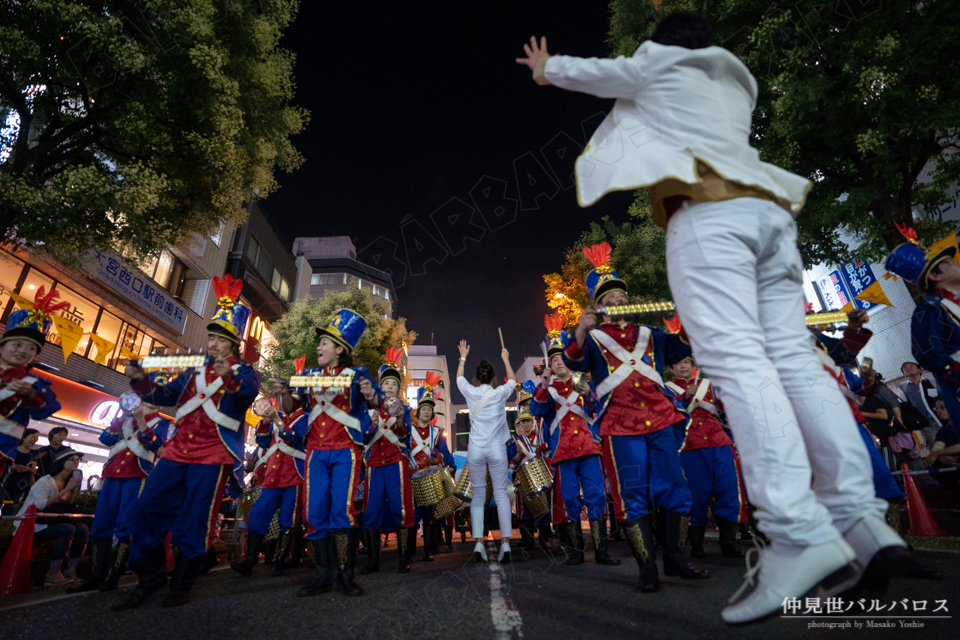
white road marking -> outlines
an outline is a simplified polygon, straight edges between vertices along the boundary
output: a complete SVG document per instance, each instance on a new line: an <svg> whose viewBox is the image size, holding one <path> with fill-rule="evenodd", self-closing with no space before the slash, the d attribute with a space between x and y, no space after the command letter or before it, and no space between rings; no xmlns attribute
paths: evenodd
<svg viewBox="0 0 960 640"><path fill-rule="evenodd" d="M492 562L489 566L490 570L491 608L491 617L497 640L504 640L523 637L522 628L522 618L507 594L507 579L502 567L498 562Z"/></svg>

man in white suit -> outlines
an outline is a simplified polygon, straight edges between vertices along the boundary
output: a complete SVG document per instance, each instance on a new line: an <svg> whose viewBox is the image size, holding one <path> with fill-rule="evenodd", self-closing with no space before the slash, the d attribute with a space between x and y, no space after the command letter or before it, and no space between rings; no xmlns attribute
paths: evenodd
<svg viewBox="0 0 960 640"><path fill-rule="evenodd" d="M727 50L710 45L711 27L692 12L679 12L662 19L653 36L630 57L603 59L548 55L545 38L523 46L527 56L516 61L531 68L536 82L618 100L576 163L577 195L581 206L589 206L610 191L650 187L655 221L667 229L667 262L671 291L699 365L711 379L724 404L742 461L748 496L762 510L757 512L760 528L773 541L721 614L728 623L748 623L778 612L785 598L815 595L830 597L854 587L882 592L893 575L902 575L916 565L904 542L883 520L888 505L874 496L870 461L845 398L812 353L804 320L801 261L794 218L804 204L810 181L763 162L748 144L758 85L746 66Z"/></svg>

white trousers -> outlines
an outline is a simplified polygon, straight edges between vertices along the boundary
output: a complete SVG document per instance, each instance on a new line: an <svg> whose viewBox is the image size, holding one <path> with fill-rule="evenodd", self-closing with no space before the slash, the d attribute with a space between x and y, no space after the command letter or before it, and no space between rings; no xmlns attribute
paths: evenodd
<svg viewBox="0 0 960 640"><path fill-rule="evenodd" d="M508 495L508 463L506 445L486 448L468 446L468 464L473 493L470 507L473 539L479 540L483 538L484 526L484 514L487 489L486 476L488 469L492 480L494 498L497 508L501 535L501 539L509 539L512 534L512 516L511 505Z"/></svg>
<svg viewBox="0 0 960 640"><path fill-rule="evenodd" d="M756 514L763 532L780 545L810 546L834 539L868 514L883 518L888 504L875 497L870 460L845 397L814 354L804 319L801 259L797 248L797 226L791 215L771 202L754 198L740 198L722 202L685 205L669 219L666 238L669 285L699 368L711 379L725 409L741 460L748 500L763 509Z"/></svg>

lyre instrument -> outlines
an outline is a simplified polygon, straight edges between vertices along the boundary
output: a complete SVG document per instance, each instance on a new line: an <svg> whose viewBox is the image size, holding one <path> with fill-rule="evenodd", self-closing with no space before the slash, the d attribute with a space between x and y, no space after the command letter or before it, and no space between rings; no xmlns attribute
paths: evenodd
<svg viewBox="0 0 960 640"><path fill-rule="evenodd" d="M346 375L327 376L319 375L299 375L291 377L289 383L289 388L343 388L351 386L353 382L353 374Z"/></svg>
<svg viewBox="0 0 960 640"><path fill-rule="evenodd" d="M601 307L596 309L597 315L605 315L612 318L625 318L669 312L675 312L674 303L667 301L649 303L639 303ZM851 314L844 311L828 311L805 316L806 326L847 323Z"/></svg>
<svg viewBox="0 0 960 640"><path fill-rule="evenodd" d="M131 364L137 366L145 371L165 370L195 368L207 365L213 363L214 358L204 354L202 352L194 354L189 351L185 354L178 353L167 355L150 355L138 360L130 360Z"/></svg>

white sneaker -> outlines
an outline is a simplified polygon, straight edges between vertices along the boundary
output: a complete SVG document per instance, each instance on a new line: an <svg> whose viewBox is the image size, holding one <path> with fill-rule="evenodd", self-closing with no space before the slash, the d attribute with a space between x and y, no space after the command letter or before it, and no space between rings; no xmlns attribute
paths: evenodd
<svg viewBox="0 0 960 640"><path fill-rule="evenodd" d="M509 562L511 558L511 549L509 544L509 540L503 540L500 549L498 559L498 563Z"/></svg>
<svg viewBox="0 0 960 640"><path fill-rule="evenodd" d="M488 561L488 559L486 551L485 546L482 540L477 540L474 550L474 557L477 563L486 562Z"/></svg>
<svg viewBox="0 0 960 640"><path fill-rule="evenodd" d="M729 624L741 624L756 621L779 611L787 598L804 596L816 588L815 596L830 597L842 592L854 585L859 578L859 569L850 562L857 556L854 551L841 537L829 542L807 547L798 553L789 557L775 553L771 547L762 548L758 545L748 551L746 559L747 571L744 584L731 598L721 613L723 620ZM751 593L738 600L748 587L757 584ZM752 554L759 554L756 564L751 564Z"/></svg>

